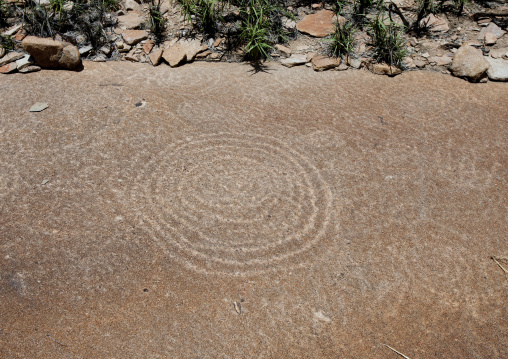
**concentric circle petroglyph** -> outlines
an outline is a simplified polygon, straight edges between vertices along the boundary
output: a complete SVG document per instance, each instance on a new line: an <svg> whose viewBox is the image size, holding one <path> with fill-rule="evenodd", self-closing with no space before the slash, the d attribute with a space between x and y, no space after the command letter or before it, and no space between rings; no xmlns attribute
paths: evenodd
<svg viewBox="0 0 508 359"><path fill-rule="evenodd" d="M310 249L323 239L328 222L331 203L330 190L310 161L287 145L272 137L253 135L237 135L222 133L194 137L170 145L155 155L139 168L135 183L126 191L116 191L141 221L143 229L173 258L196 270L211 273L243 274L254 273L300 264L304 261Z"/></svg>

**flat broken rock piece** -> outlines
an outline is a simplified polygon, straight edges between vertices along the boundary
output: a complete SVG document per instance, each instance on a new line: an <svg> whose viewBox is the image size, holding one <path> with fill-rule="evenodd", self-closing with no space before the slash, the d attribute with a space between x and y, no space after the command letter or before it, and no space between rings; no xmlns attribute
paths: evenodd
<svg viewBox="0 0 508 359"><path fill-rule="evenodd" d="M40 112L44 110L50 106L46 103L35 103L30 109L29 111L32 112Z"/></svg>

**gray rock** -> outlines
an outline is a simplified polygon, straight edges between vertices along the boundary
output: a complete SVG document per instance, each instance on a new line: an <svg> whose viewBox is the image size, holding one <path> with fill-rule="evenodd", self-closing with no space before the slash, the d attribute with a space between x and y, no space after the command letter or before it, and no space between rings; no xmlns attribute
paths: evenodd
<svg viewBox="0 0 508 359"><path fill-rule="evenodd" d="M28 65L30 66L26 66L21 69L19 69L17 70L21 73L25 73L36 72L41 70L41 67L34 65Z"/></svg>
<svg viewBox="0 0 508 359"><path fill-rule="evenodd" d="M5 65L18 60L24 57L25 55L24 53L18 52L9 52L9 53L1 58L0 59L0 67L4 66Z"/></svg>
<svg viewBox="0 0 508 359"><path fill-rule="evenodd" d="M85 56L94 48L90 45L83 47L79 49L79 52L81 56Z"/></svg>
<svg viewBox="0 0 508 359"><path fill-rule="evenodd" d="M144 21L144 19L142 16L135 12L130 12L126 15L123 15L118 17L118 26L122 29L135 29L141 26L141 25Z"/></svg>
<svg viewBox="0 0 508 359"><path fill-rule="evenodd" d="M305 54L294 54L289 57L281 60L281 64L284 66L288 67L292 67L300 65L302 65L308 62L307 57Z"/></svg>
<svg viewBox="0 0 508 359"><path fill-rule="evenodd" d="M487 74L490 80L497 81L504 81L504 82L508 81L508 60L498 59L494 59L489 57L485 57L485 59L490 65L487 71Z"/></svg>
<svg viewBox="0 0 508 359"><path fill-rule="evenodd" d="M488 32L492 33L497 39L498 39L502 37L506 31L503 30L498 26L494 23L492 21L489 25L481 30L477 37L477 40L484 40Z"/></svg>
<svg viewBox="0 0 508 359"><path fill-rule="evenodd" d="M35 103L30 109L29 111L32 112L40 112L48 108L50 106L46 103Z"/></svg>
<svg viewBox="0 0 508 359"><path fill-rule="evenodd" d="M0 47L0 58L2 58L5 54L5 49L2 47Z"/></svg>
<svg viewBox="0 0 508 359"><path fill-rule="evenodd" d="M29 53L22 58L16 61L16 63L18 71L20 71L24 68L33 64L35 64L34 63L33 59Z"/></svg>
<svg viewBox="0 0 508 359"><path fill-rule="evenodd" d="M481 50L478 50L469 45L465 44L460 47L455 54L450 69L455 76L460 77L464 77L471 81L476 82L483 76L489 67L489 63L484 58Z"/></svg>

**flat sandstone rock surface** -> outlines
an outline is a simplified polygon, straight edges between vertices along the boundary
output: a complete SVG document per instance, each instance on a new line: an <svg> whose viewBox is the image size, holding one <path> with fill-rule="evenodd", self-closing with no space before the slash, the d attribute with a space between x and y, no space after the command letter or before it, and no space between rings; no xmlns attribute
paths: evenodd
<svg viewBox="0 0 508 359"><path fill-rule="evenodd" d="M499 83L476 84L434 73L405 73L395 78L381 77L362 71L316 73L305 67L290 70L277 65L255 74L248 65L198 63L175 69L127 63L84 63L84 72L45 71L1 77L2 105L0 117L0 358L390 358L398 356L383 343L412 358L508 358L507 317L508 280L491 256L507 256L508 151L506 114L507 84ZM36 101L50 105L43 113L28 112Z"/></svg>

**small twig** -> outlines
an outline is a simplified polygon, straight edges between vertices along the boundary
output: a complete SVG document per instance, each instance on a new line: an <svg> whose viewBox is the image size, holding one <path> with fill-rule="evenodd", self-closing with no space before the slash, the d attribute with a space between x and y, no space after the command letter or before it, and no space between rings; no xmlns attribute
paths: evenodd
<svg viewBox="0 0 508 359"><path fill-rule="evenodd" d="M404 358L406 359L410 359L410 358L400 352L389 346L385 344L381 344L387 347L391 350L398 354Z"/></svg>
<svg viewBox="0 0 508 359"><path fill-rule="evenodd" d="M491 257L494 261L505 273L506 274L508 274L508 271L499 263L497 259L501 260L506 258L503 257L497 258L494 256L493 256Z"/></svg>
<svg viewBox="0 0 508 359"><path fill-rule="evenodd" d="M62 346L67 347L67 345L61 343L54 339L51 335L47 333L46 335L53 341L58 344Z"/></svg>

